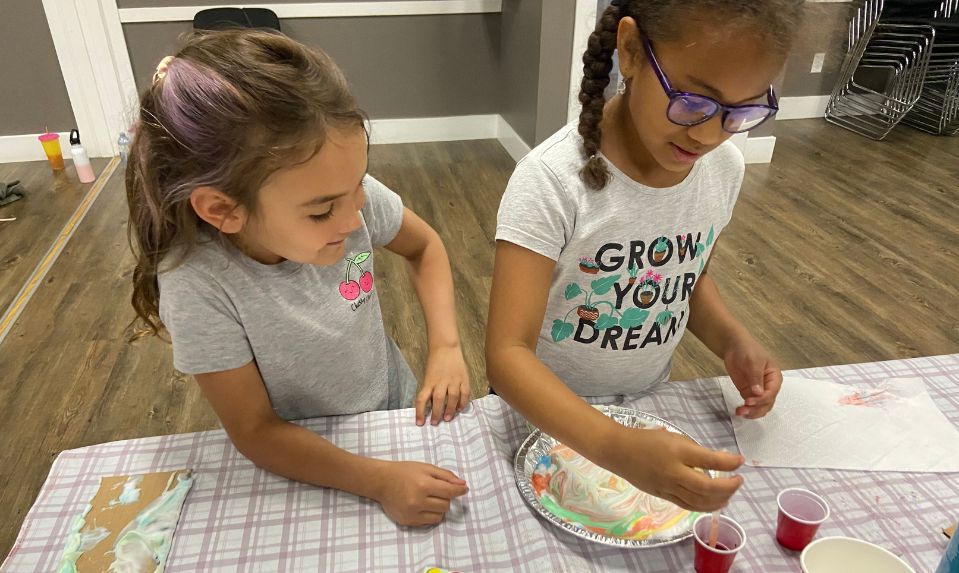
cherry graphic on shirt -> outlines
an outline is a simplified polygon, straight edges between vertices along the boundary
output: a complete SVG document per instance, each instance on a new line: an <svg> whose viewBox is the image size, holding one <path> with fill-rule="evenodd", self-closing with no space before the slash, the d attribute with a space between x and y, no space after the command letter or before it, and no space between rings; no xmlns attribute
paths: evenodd
<svg viewBox="0 0 959 573"><path fill-rule="evenodd" d="M361 252L351 259L346 259L347 263L347 267L345 280L339 286L339 291L342 297L349 301L355 300L359 297L361 292L370 292L373 287L373 276L371 272L365 271L360 267L360 263L362 263L369 259L371 252ZM360 275L359 281L351 280L350 275L354 266Z"/></svg>
<svg viewBox="0 0 959 573"><path fill-rule="evenodd" d="M357 299L360 293L360 285L355 281L350 280L340 283L339 288L340 294L347 300L351 301Z"/></svg>
<svg viewBox="0 0 959 573"><path fill-rule="evenodd" d="M373 276L371 272L367 271L360 277L359 285L363 292L370 292L373 286Z"/></svg>

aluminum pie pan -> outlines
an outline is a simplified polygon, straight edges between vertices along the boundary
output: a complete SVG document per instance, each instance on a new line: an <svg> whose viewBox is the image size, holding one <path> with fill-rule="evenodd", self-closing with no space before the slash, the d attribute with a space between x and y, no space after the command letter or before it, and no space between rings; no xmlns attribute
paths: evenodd
<svg viewBox="0 0 959 573"><path fill-rule="evenodd" d="M531 482L531 477L541 457L559 442L539 429L534 429L518 450L514 459L514 475L518 489L528 505L544 519L553 525L575 536L599 544L623 548L648 548L661 547L678 543L693 536L691 523L686 531L671 536L650 538L635 540L603 535L589 530L580 525L566 521L543 506L535 494ZM682 435L699 445L702 445L686 432L668 421L648 413L619 406L593 406L624 426L638 428L664 428L668 431ZM714 472L706 471L712 478Z"/></svg>

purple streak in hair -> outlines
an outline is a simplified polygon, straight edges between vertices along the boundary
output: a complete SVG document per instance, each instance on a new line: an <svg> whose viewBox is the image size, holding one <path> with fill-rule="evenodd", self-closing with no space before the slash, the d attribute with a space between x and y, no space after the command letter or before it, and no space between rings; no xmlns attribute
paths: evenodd
<svg viewBox="0 0 959 573"><path fill-rule="evenodd" d="M216 134L210 132L210 120L217 115L237 115L236 90L230 87L226 79L212 69L201 67L183 56L171 60L161 87L161 96L166 117L170 125L164 127L171 136L185 148L195 153L216 149L221 143Z"/></svg>

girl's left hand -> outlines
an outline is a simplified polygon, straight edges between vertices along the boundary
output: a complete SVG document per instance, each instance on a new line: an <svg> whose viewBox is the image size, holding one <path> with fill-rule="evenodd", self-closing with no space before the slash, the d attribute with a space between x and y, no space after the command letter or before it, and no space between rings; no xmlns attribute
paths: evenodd
<svg viewBox="0 0 959 573"><path fill-rule="evenodd" d="M734 414L749 419L755 419L766 415L772 408L783 381L783 377L780 367L761 344L751 338L745 338L730 345L724 356L724 361L727 372L745 401L744 405L737 408Z"/></svg>
<svg viewBox="0 0 959 573"><path fill-rule="evenodd" d="M470 384L468 372L459 346L435 349L429 353L424 384L415 400L416 424L421 427L425 422L425 412L427 405L431 403L431 422L434 426L439 424L440 420L451 421L455 415L464 409L470 400Z"/></svg>

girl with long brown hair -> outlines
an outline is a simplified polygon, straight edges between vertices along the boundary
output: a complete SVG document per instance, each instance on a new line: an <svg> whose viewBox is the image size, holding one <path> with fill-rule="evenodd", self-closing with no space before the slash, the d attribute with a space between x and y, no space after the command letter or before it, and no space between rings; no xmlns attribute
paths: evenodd
<svg viewBox="0 0 959 573"><path fill-rule="evenodd" d="M406 258L425 314L430 349L425 381L416 401L416 423L423 425L427 401L432 403L432 424L450 420L469 400L469 381L460 347L450 266L443 243L432 228L402 204L400 197L367 173L368 142L363 116L336 65L326 55L275 32L238 30L194 35L175 56L164 58L140 103L140 114L126 175L131 237L138 260L134 274L133 307L151 333L169 332L176 369L194 376L236 447L258 466L295 480L335 488L377 500L392 520L408 526L441 522L453 498L467 493L466 483L450 471L424 463L383 461L353 455L289 420L411 406L417 383L398 348L385 333L377 290L382 277L375 275L373 249L383 247Z"/></svg>

